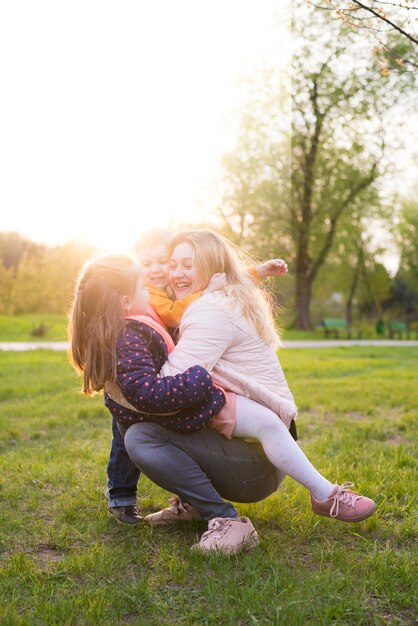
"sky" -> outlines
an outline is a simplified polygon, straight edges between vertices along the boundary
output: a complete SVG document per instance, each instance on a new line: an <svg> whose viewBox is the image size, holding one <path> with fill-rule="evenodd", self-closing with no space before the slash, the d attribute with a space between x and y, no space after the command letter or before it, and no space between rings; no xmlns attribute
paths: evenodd
<svg viewBox="0 0 418 626"><path fill-rule="evenodd" d="M273 22L286 14L287 0L213 0L209 3L186 0L125 1L120 3L103 0L39 0L0 3L0 82L3 94L0 105L0 231L14 230L35 241L56 245L77 239L107 249L129 248L139 233L149 227L168 227L171 221L193 221L210 214L215 204L208 191L212 180L220 175L219 159L233 141L227 121L239 98L238 78L251 75L265 59L286 64L290 55L289 32L273 30Z"/></svg>

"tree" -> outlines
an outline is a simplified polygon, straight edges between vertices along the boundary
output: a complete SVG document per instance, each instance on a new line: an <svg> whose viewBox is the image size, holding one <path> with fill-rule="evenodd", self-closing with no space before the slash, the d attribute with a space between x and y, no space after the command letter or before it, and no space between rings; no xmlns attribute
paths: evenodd
<svg viewBox="0 0 418 626"><path fill-rule="evenodd" d="M418 38L416 34L415 22L417 21L418 3L411 0L395 0L391 1L385 0L322 0L322 2L312 2L308 0L309 4L313 4L316 8L331 11L335 18L342 20L354 30L365 31L369 34L373 42L375 54L380 58L381 64L380 68L383 75L387 75L389 71L405 66L412 71L418 70Z"/></svg>
<svg viewBox="0 0 418 626"><path fill-rule="evenodd" d="M13 268L7 267L2 263L0 261L0 314L9 315L14 313L14 304L11 297L12 290L14 279L14 273Z"/></svg>
<svg viewBox="0 0 418 626"><path fill-rule="evenodd" d="M374 70L375 61L367 45L358 46L358 37L342 23L329 22L327 14L302 11L297 14L294 23L295 52L292 67L291 173L285 166L290 129L283 129L283 104L281 109L284 78L276 72L265 73L271 82L259 86L259 90L242 119L242 124L235 151L225 157L227 188L220 214L241 243L244 239L253 251L264 256L268 251L287 252L289 261L294 261L296 312L296 327L311 328L310 307L313 287L319 273L335 245L337 233L344 227L348 237L358 236L354 225L366 222L382 212L382 203L379 192L379 177L384 173L385 133L388 113L412 84L407 71L385 77Z"/></svg>
<svg viewBox="0 0 418 626"><path fill-rule="evenodd" d="M402 204L399 216L398 222L395 227L395 234L398 246L400 258L398 271L396 275L390 298L387 301L387 305L396 308L405 315L407 321L411 321L417 317L418 302L418 204L415 200L405 199Z"/></svg>
<svg viewBox="0 0 418 626"><path fill-rule="evenodd" d="M16 270L22 257L25 255L31 255L40 251L44 248L41 244L37 244L25 238L17 232L0 232L0 262L7 268L12 268Z"/></svg>
<svg viewBox="0 0 418 626"><path fill-rule="evenodd" d="M92 248L69 243L63 246L52 247L42 246L31 252L23 255L15 272L11 276L11 269L7 270L4 266L0 275L3 285L6 285L3 278L6 273L8 298L8 312L17 314L24 313L65 313L68 308L73 291L76 277L83 262L93 252Z"/></svg>
<svg viewBox="0 0 418 626"><path fill-rule="evenodd" d="M404 200L401 209L398 223L396 229L396 235L400 256L400 261L398 273L398 277L406 280L410 283L414 290L418 292L418 203L414 200Z"/></svg>

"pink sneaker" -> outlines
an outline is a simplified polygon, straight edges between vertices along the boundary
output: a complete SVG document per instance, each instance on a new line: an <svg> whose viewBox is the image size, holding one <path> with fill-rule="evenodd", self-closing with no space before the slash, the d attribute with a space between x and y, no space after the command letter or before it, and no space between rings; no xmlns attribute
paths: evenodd
<svg viewBox="0 0 418 626"><path fill-rule="evenodd" d="M369 498L360 495L348 488L355 485L351 482L345 482L340 486L336 484L334 490L327 500L321 501L316 499L310 494L312 509L316 514L333 518L348 522L355 522L363 520L367 518L373 514L376 508L375 502Z"/></svg>
<svg viewBox="0 0 418 626"><path fill-rule="evenodd" d="M167 525L178 522L197 520L201 520L202 518L196 509L187 503L181 501L178 496L174 496L169 499L170 506L160 511L149 515L144 518L145 522L152 525Z"/></svg>
<svg viewBox="0 0 418 626"><path fill-rule="evenodd" d="M228 555L236 554L242 551L248 551L256 547L259 543L259 537L252 523L247 517L233 518L223 518L217 517L209 521L208 529L202 536L199 543L192 546L192 550L198 551L203 553L216 552Z"/></svg>

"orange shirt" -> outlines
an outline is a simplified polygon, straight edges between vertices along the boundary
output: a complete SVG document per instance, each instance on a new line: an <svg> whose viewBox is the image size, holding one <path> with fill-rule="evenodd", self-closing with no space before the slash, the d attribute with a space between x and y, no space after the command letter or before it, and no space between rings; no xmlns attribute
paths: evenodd
<svg viewBox="0 0 418 626"><path fill-rule="evenodd" d="M165 289L152 286L148 286L149 294L149 303L168 327L177 327L180 323L182 317L186 308L194 301L202 295L202 291L199 291L191 295L187 296L183 299L174 301L170 299Z"/></svg>

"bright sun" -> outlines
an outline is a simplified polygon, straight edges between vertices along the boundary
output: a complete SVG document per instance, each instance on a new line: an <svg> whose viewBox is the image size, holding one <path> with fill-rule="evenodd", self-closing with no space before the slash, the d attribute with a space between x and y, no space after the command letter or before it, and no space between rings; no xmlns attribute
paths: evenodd
<svg viewBox="0 0 418 626"><path fill-rule="evenodd" d="M30 238L52 244L80 238L105 248L130 246L140 231L156 226L165 227L171 222L195 221L207 215L213 206L207 184L218 175L218 159L231 143L225 118L232 110L237 98L236 81L264 60L272 61L279 49L286 50L289 36L284 16L288 2L231 0L202 3L194 0L112 3L93 0L75 5L51 2L39 4L25 0L19 3L3 3L0 10L0 54L9 61L0 67L1 88L8 98L2 100L0 163L2 173L0 230L17 230Z"/></svg>

